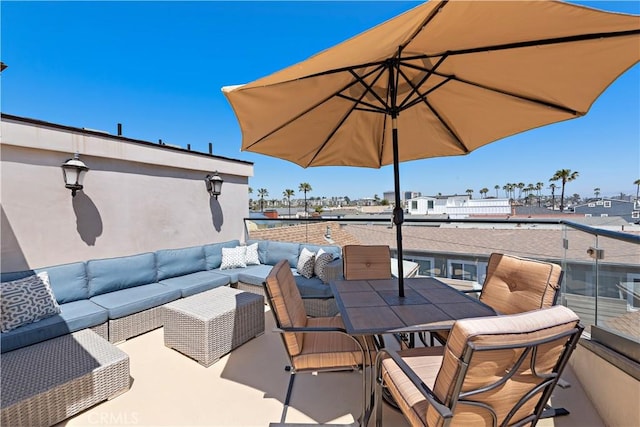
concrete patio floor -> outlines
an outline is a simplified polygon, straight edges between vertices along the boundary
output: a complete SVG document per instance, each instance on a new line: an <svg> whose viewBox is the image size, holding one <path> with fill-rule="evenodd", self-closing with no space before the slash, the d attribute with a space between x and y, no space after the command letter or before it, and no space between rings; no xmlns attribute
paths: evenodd
<svg viewBox="0 0 640 427"><path fill-rule="evenodd" d="M208 368L172 349L164 347L162 327L117 345L130 356L132 384L128 392L83 412L59 424L61 426L265 426L280 421L290 373L284 370L287 360L283 346L278 334L273 332L274 322L271 313L265 310L265 333L236 349ZM359 373L341 372L342 373L297 374L291 404L287 412L286 422L319 424L332 423L349 424L359 416L361 406L361 377ZM570 415L539 421L538 426L579 427L599 427L604 425L573 374L568 367L563 376L572 386L565 389L557 387L552 398L552 405L570 410ZM385 404L383 415L384 425L398 427L409 425L399 413ZM373 417L369 425L374 425Z"/></svg>

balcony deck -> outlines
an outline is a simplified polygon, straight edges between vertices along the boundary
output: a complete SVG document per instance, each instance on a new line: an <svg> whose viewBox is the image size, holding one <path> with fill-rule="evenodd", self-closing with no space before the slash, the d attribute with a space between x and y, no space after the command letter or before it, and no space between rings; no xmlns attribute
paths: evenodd
<svg viewBox="0 0 640 427"><path fill-rule="evenodd" d="M290 374L283 369L287 360L280 337L274 331L274 322L271 311L265 310L265 333L236 349L208 368L164 345L162 327L117 345L130 356L132 384L130 390L112 400L105 402L59 424L59 426L131 425L142 426L266 426L273 422L279 422L283 411L283 403ZM287 413L286 422L319 424L332 423L352 423L360 412L361 374L350 372L341 373L299 374L295 383L292 401ZM551 403L556 407L564 407L570 411L570 415L539 421L539 426L580 427L605 426L569 366L562 377L572 385L564 389L556 387ZM408 425L400 413L385 405L383 412L384 425L399 427Z"/></svg>

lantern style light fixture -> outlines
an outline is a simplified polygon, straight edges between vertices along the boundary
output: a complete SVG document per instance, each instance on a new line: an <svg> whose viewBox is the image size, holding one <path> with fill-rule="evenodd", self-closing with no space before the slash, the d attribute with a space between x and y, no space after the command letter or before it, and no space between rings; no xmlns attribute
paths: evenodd
<svg viewBox="0 0 640 427"><path fill-rule="evenodd" d="M207 192L216 199L221 193L221 188L223 183L223 179L219 176L216 170L213 175L209 174L204 179L206 186Z"/></svg>
<svg viewBox="0 0 640 427"><path fill-rule="evenodd" d="M83 182L84 176L89 169L79 158L79 154L77 151L72 159L68 159L65 163L61 165L66 188L71 189L73 198L75 196L77 191L83 189Z"/></svg>

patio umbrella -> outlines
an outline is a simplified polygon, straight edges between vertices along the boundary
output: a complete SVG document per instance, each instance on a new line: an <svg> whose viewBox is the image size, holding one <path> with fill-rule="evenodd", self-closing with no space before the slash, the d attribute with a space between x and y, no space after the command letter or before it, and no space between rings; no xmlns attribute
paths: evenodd
<svg viewBox="0 0 640 427"><path fill-rule="evenodd" d="M363 33L294 65L245 85L222 88L234 110L242 131L242 149L287 160L303 167L337 165L379 168L393 163L395 199L393 218L396 228L398 258L402 259L402 235L403 211L400 205L399 162L432 157L463 155L496 140L544 125L583 116L598 96L620 75L640 60L640 17L603 11L557 1L428 1ZM403 269L399 263L399 296L404 296Z"/></svg>

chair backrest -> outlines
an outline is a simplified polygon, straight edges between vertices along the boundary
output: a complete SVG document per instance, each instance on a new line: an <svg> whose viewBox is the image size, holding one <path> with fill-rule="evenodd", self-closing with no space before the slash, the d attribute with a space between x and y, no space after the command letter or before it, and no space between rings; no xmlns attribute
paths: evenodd
<svg viewBox="0 0 640 427"><path fill-rule="evenodd" d="M391 259L389 246L383 245L347 245L343 247L343 271L345 279L350 280L383 279L389 279L392 277L391 270Z"/></svg>
<svg viewBox="0 0 640 427"><path fill-rule="evenodd" d="M286 259L279 262L272 268L265 281L265 289L268 301L275 318L278 328L294 327L303 327L307 326L307 314L299 291L297 286L288 261ZM304 333L298 333L288 332L282 334L285 344L286 349L291 357L298 355L302 350L304 338Z"/></svg>
<svg viewBox="0 0 640 427"><path fill-rule="evenodd" d="M553 306L559 288L562 275L562 268L557 264L497 253L492 253L489 259L486 276L480 296L480 300L503 314L513 314Z"/></svg>
<svg viewBox="0 0 640 427"><path fill-rule="evenodd" d="M459 320L455 323L447 342L441 366L434 385L434 393L453 413L450 425L510 425L525 420L527 424L539 417L582 331L577 315L563 305L514 315ZM428 407L426 415L427 425L441 425L444 421L433 407Z"/></svg>

